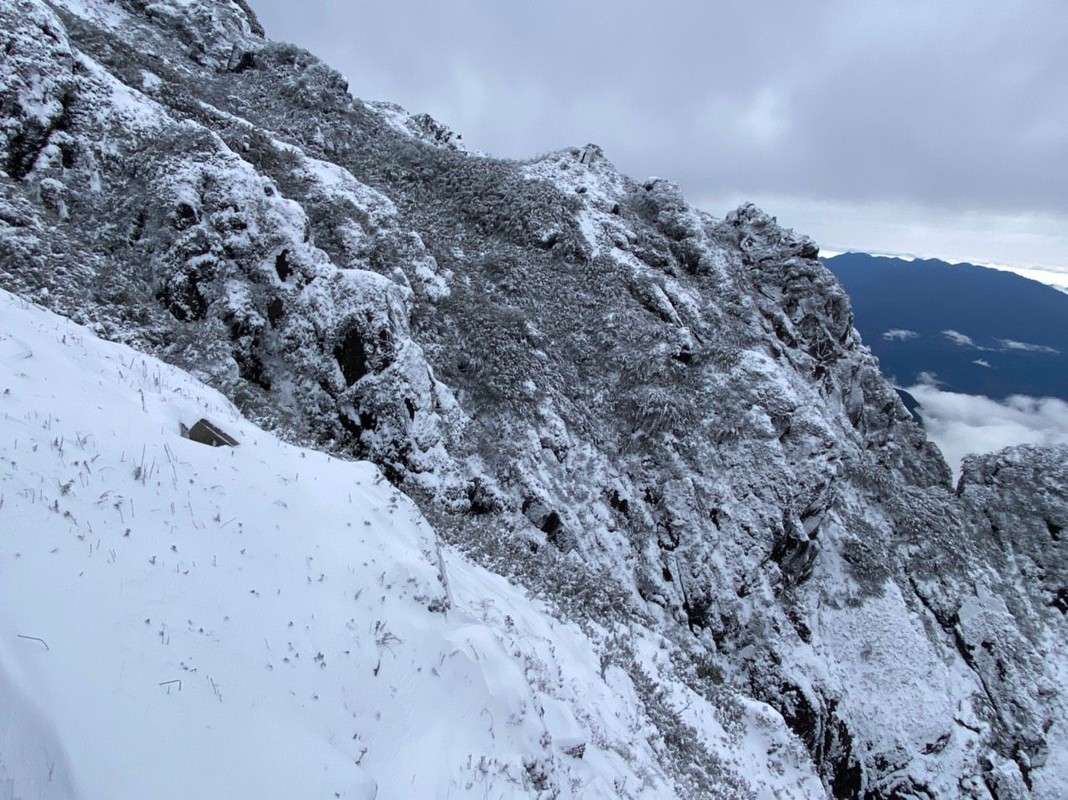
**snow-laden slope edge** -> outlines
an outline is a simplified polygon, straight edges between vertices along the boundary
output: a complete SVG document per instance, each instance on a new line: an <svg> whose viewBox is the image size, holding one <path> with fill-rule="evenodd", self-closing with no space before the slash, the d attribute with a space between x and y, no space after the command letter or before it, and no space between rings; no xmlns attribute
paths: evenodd
<svg viewBox="0 0 1068 800"><path fill-rule="evenodd" d="M665 797L674 795L658 764L660 747L629 673L612 662L612 641L627 637L645 669L654 676L668 646L648 631L583 631L557 620L519 590L436 544L435 535L409 500L386 484L375 467L285 445L240 417L228 401L180 371L120 345L102 342L84 328L0 292L0 443L0 720L0 796L17 798L202 797L484 797ZM760 797L818 797L817 779L795 766L801 753L776 752L780 776L768 782L768 745L785 738L781 717L756 703L742 709L742 732L727 737L711 709L692 696L690 716L730 773L762 764L753 786ZM213 449L181 437L179 425L210 417L241 442L240 447Z"/></svg>

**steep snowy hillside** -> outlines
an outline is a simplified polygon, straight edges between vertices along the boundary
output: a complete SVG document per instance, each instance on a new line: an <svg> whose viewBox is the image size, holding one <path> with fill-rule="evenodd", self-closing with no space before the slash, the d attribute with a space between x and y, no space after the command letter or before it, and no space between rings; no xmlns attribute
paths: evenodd
<svg viewBox="0 0 1068 800"><path fill-rule="evenodd" d="M947 466L885 381L856 333L847 295L819 262L817 245L748 204L719 219L689 207L673 183L621 176L594 144L518 162L465 154L440 122L354 99L340 76L303 50L267 40L246 3L235 0L0 0L0 285L198 376L229 398L245 415L326 465L326 454L369 459L429 520L431 537L475 586L500 586L457 555L507 577L540 600L590 659L559 657L594 667L563 698L589 746L580 764L554 743L532 748L521 716L513 757L482 745L510 777L519 754L547 767L544 790L535 765L515 790L593 794L598 776L619 796L907 798L1037 799L1068 797L1064 671L1063 529L1068 523L1066 452L1021 450L976 463L953 491ZM554 652L531 633L544 623L505 611L482 621L515 652ZM445 724L423 778L438 791L468 777L453 772ZM336 525L363 525L335 477L325 478ZM318 577L301 545L275 588ZM183 542L154 554L182 577ZM266 608L271 588L232 585ZM308 640L299 651L323 653L329 676L339 659ZM293 471L264 456L267 482ZM428 617L435 636L452 636L441 614ZM505 742L495 715L481 735ZM402 756L387 780L400 780L410 763ZM446 696L427 688L426 707Z"/></svg>
<svg viewBox="0 0 1068 800"><path fill-rule="evenodd" d="M413 504L387 484L375 467L288 446L241 418L229 402L180 371L122 346L105 344L80 327L0 292L0 382L4 454L0 474L0 796L17 798L444 797L663 797L672 795L641 693L608 643L625 632L637 665L652 677L672 651L648 630L581 629L554 619L543 605L440 544ZM749 793L741 774L762 763L751 784L762 797L814 797L820 785L801 768L800 748L774 756L780 773L769 781L768 742L744 727L762 725L770 739L783 738L786 726L769 707L739 706L738 733L727 735L701 697L659 697L665 712L683 700L721 764L723 783ZM179 434L205 416L241 442L237 448L211 448Z"/></svg>

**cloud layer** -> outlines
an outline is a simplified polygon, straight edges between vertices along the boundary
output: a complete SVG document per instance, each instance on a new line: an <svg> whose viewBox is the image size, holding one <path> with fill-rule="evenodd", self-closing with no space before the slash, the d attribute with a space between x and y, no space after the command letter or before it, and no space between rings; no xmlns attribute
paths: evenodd
<svg viewBox="0 0 1068 800"><path fill-rule="evenodd" d="M979 348L969 336L954 330L946 330L942 332L945 337L958 346L970 348Z"/></svg>
<svg viewBox="0 0 1068 800"><path fill-rule="evenodd" d="M920 338L920 334L914 331L906 329L893 329L885 331L882 335L882 339L889 341L908 341L914 339Z"/></svg>
<svg viewBox="0 0 1068 800"><path fill-rule="evenodd" d="M1009 263L1068 267L1068 158L1068 6L1059 0L1007 0L993 5L956 0L933 3L860 3L844 0L813 4L768 0L750 4L705 4L674 0L651 4L631 0L523 3L471 0L453 3L252 0L272 36L304 44L345 73L360 98L396 100L414 111L428 111L460 132L471 146L501 155L521 157L595 140L622 169L640 179L653 173L681 181L689 197L720 214L739 199L754 199L791 223L818 235L828 247L860 246Z"/></svg>
<svg viewBox="0 0 1068 800"><path fill-rule="evenodd" d="M972 453L990 453L1016 444L1068 444L1068 403L1057 399L1014 396L1003 402L995 401L988 398L946 392L929 385L919 385L907 389L919 402L928 437L938 445L953 470L955 478L959 476L962 457Z"/></svg>
<svg viewBox="0 0 1068 800"><path fill-rule="evenodd" d="M1016 341L1009 339L1000 339L998 340L1004 349L1035 353L1039 353L1057 355L1060 351L1054 348L1048 346Z"/></svg>

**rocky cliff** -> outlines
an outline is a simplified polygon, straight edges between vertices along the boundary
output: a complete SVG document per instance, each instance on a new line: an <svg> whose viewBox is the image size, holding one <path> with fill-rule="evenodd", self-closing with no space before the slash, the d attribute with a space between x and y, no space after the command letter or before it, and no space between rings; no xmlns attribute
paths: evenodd
<svg viewBox="0 0 1068 800"><path fill-rule="evenodd" d="M671 182L623 177L593 144L517 162L464 153L449 130L430 118L352 98L342 77L307 52L269 40L241 0L0 0L0 285L180 366L223 390L249 415L293 441L376 462L434 523L440 539L543 597L587 632L609 666L625 673L664 769L679 797L1058 798L1068 796L1065 528L1068 524L1068 451L1022 449L970 462L958 487L858 338L847 295L817 260L818 247L750 205L717 219L689 206ZM710 741L751 742L728 763ZM788 768L810 776L788 787L778 779Z"/></svg>

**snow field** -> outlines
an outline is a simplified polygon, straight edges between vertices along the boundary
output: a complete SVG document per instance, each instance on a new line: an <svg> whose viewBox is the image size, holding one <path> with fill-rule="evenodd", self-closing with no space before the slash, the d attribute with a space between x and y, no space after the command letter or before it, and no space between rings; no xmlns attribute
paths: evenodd
<svg viewBox="0 0 1068 800"><path fill-rule="evenodd" d="M243 419L224 398L180 371L121 346L97 340L82 328L4 293L0 298L0 710L0 797L209 798L536 796L556 789L562 797L669 796L664 775L636 776L620 753L638 724L637 714L603 677L596 647L578 629L553 619L518 589L446 551L440 558L433 532L408 499L384 482L376 468L285 445ZM206 416L240 441L238 448L210 448L181 437L178 428ZM447 611L441 564L449 575L454 606Z"/></svg>

